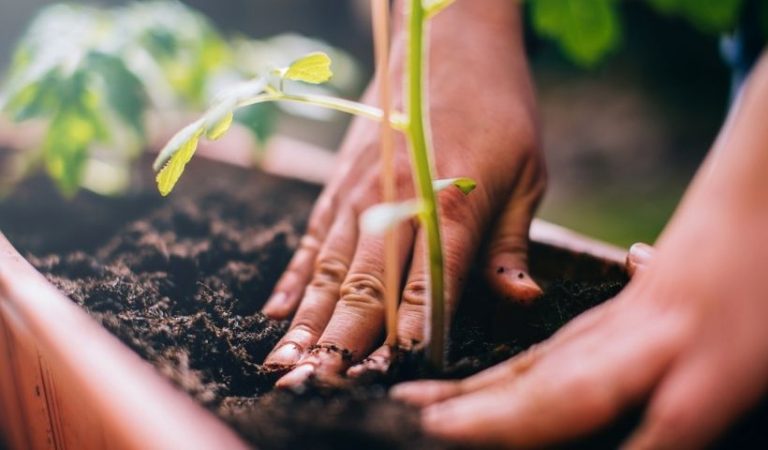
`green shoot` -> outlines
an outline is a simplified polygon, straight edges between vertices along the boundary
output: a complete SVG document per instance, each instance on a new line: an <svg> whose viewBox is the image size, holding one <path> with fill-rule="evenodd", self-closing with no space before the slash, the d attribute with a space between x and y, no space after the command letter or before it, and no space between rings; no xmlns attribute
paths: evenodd
<svg viewBox="0 0 768 450"><path fill-rule="evenodd" d="M159 172L157 176L158 187L162 195L167 195L173 188L193 154L201 137L217 138L227 129L235 109L259 103L279 101L291 101L333 109L380 121L389 118L387 125L404 133L408 144L414 183L417 193L416 198L402 202L388 202L369 208L361 217L361 229L374 233L388 233L396 224L417 216L426 235L428 253L430 306L428 353L429 360L437 368L443 367L445 348L445 313L442 246L440 234L436 191L453 186L468 194L477 186L473 180L463 177L434 181L432 155L424 93L425 77L426 21L452 2L445 0L411 0L407 32L408 36L406 73L407 87L405 94L406 114L393 114L364 104L323 96L289 94L283 90L283 80L288 79L320 84L332 76L330 59L326 54L315 52L295 61L287 67L276 69L271 72L278 80L257 78L222 95L214 105L197 121L177 133L159 155L154 166ZM391 333L393 308L388 308L388 344L393 345ZM384 105L390 100L383 98ZM387 245L394 246L390 239Z"/></svg>
<svg viewBox="0 0 768 450"><path fill-rule="evenodd" d="M171 139L158 156L153 166L159 172L156 179L160 193L165 196L170 193L180 178L186 165L196 151L200 138L204 136L211 140L220 138L227 130L237 109L260 103L283 101L293 102L322 107L365 117L378 121L382 120L383 114L381 109L351 101L326 96L306 94L289 94L282 90L283 80L288 79L313 83L320 83L329 80L332 73L330 69L330 59L325 53L315 52L297 60L287 67L274 70L273 73L279 77L275 86L264 76L241 84L220 95L214 105L198 120L180 131ZM391 116L392 127L401 129L406 125L402 115Z"/></svg>

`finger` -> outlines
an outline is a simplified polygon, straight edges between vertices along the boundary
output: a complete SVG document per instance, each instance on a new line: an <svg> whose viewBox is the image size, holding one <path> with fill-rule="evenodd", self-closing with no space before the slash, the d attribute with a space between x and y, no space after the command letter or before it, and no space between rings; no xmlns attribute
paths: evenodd
<svg viewBox="0 0 768 450"><path fill-rule="evenodd" d="M704 448L725 430L727 426L758 399L765 385L764 377L756 374L754 361L728 361L715 355L710 351L701 351L690 357L680 361L667 377L662 382L651 401L642 424L627 442L625 448L631 450L653 449Z"/></svg>
<svg viewBox="0 0 768 450"><path fill-rule="evenodd" d="M551 351L537 360L522 374L471 393L429 406L423 410L422 423L427 431L441 438L474 444L516 446L548 445L579 437L609 422L626 406L636 403L648 392L668 366L674 354L667 342L677 331L668 331L670 321L660 320L664 325L654 324L642 332L627 333L627 325L637 322L622 320L601 328L598 332L585 333L572 341L564 341L557 351Z"/></svg>
<svg viewBox="0 0 768 450"><path fill-rule="evenodd" d="M310 218L307 233L303 236L295 253L282 276L278 281L270 297L262 309L263 313L271 318L280 320L288 318L295 310L304 292L305 288L310 281L317 256L328 232L335 214L335 207L330 195L323 195L318 200Z"/></svg>
<svg viewBox="0 0 768 450"><path fill-rule="evenodd" d="M522 194L514 194L501 214L490 242L488 249L488 259L486 271L486 277L496 292L507 299L523 302L530 302L542 295L542 290L530 276L528 270L528 235L531 222L537 206L543 192L543 184L541 188L535 187L529 191Z"/></svg>
<svg viewBox="0 0 768 450"><path fill-rule="evenodd" d="M463 380L444 382L435 382L431 380L407 382L394 386L390 393L393 398L416 406L425 406L454 397L471 393L505 381L511 378L522 375L546 354L557 351L566 343L583 334L591 332L594 328L610 317L614 310L613 303L607 303L585 312L570 322L549 339L543 342L535 344L523 352L502 363L493 366Z"/></svg>
<svg viewBox="0 0 768 450"><path fill-rule="evenodd" d="M463 380L455 381L427 380L402 383L393 387L389 394L393 398L417 406L425 406L446 400L450 398L475 392L504 382L521 375L534 365L545 353L551 351L553 341L549 341L533 346L524 352L502 363L496 365Z"/></svg>
<svg viewBox="0 0 768 450"><path fill-rule="evenodd" d="M626 268L628 273L631 277L640 272L646 269L654 257L655 253L655 249L651 246L643 243L635 243L630 248L626 260Z"/></svg>
<svg viewBox="0 0 768 450"><path fill-rule="evenodd" d="M267 365L293 366L309 348L316 343L330 318L337 300L341 283L347 273L354 250L357 237L357 228L352 212L340 214L328 234L328 239L319 254L312 279L306 289L300 305L288 331L265 361Z"/></svg>
<svg viewBox="0 0 768 450"><path fill-rule="evenodd" d="M277 382L278 387L295 386L302 383L308 376L313 374L322 378L339 374L349 366L353 360L358 360L372 350L382 333L384 322L384 276L383 271L384 237L376 235L363 235L358 243L349 272L340 288L340 298L327 325L317 343L317 351L311 352L304 357L294 371L287 374ZM399 229L398 267L403 267L409 254L408 250L413 244L413 228L407 225Z"/></svg>
<svg viewBox="0 0 768 450"><path fill-rule="evenodd" d="M392 357L392 350L389 345L386 344L381 346L375 351L358 364L355 365L349 368L346 375L354 379L360 377L369 372L378 372L383 373L387 371L390 365Z"/></svg>
<svg viewBox="0 0 768 450"><path fill-rule="evenodd" d="M441 235L443 247L444 287L445 291L444 295L446 318L452 317L471 262L474 258L476 248L479 243L479 223L471 218L477 216L471 207L470 199L465 197L458 189L447 189L439 194L441 221ZM398 317L400 346L407 349L424 340L424 327L429 309L429 281L428 252L426 240L426 234L422 228L417 239L409 272L404 287Z"/></svg>

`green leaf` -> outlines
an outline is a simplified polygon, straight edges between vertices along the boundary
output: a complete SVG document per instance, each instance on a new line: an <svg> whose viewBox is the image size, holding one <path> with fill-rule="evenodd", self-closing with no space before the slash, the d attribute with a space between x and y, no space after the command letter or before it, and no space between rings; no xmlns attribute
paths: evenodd
<svg viewBox="0 0 768 450"><path fill-rule="evenodd" d="M50 124L43 143L43 150L46 168L49 174L56 182L58 187L65 195L70 196L77 191L83 176L90 143L96 138L99 132L99 127L92 118L77 109L68 109L62 111L54 117Z"/></svg>
<svg viewBox="0 0 768 450"><path fill-rule="evenodd" d="M11 115L15 121L22 121L33 118L40 117L46 117L60 109L62 98L60 90L62 81L56 71L51 71L40 79L15 90L7 92L8 98L2 108Z"/></svg>
<svg viewBox="0 0 768 450"><path fill-rule="evenodd" d="M173 137L162 151L155 162L156 167L164 155L168 155L169 160L158 173L156 177L158 189L162 196L167 196L172 190L180 178L187 164L191 159L197 148L200 137L205 130L201 121L198 121L184 128Z"/></svg>
<svg viewBox="0 0 768 450"><path fill-rule="evenodd" d="M616 48L620 41L620 27L615 4L617 0L531 0L531 12L533 25L537 32L556 41L564 52L575 62L583 66L593 66L612 50Z"/></svg>
<svg viewBox="0 0 768 450"><path fill-rule="evenodd" d="M143 113L147 104L147 97L142 83L125 65L122 59L115 56L99 52L91 52L86 59L86 70L90 69L102 78L102 86L107 102L122 120L134 130L138 136L144 136Z"/></svg>
<svg viewBox="0 0 768 450"><path fill-rule="evenodd" d="M733 30L734 29L744 2L743 0L719 0L715 1L693 0L648 0L650 4L660 12L669 15L677 15L685 18L702 31L713 33L719 33Z"/></svg>
<svg viewBox="0 0 768 450"><path fill-rule="evenodd" d="M454 186L458 188L464 195L468 195L470 193L475 189L477 185L476 181L470 178L466 177L458 177L456 178L433 180L433 189L437 192L449 187Z"/></svg>
<svg viewBox="0 0 768 450"><path fill-rule="evenodd" d="M277 106L271 103L260 103L237 111L235 114L235 120L239 123L244 126L252 132L261 144L264 144L273 133L276 125L278 114Z"/></svg>
<svg viewBox="0 0 768 450"><path fill-rule="evenodd" d="M412 199L401 202L387 203L382 203L371 207L364 211L360 218L360 226L362 231L370 234L379 235L383 234L400 223L424 212L424 204L422 200L418 199Z"/></svg>
<svg viewBox="0 0 768 450"><path fill-rule="evenodd" d="M206 136L208 139L215 140L222 136L231 126L233 119L233 111L237 105L237 98L233 97L228 97L220 101L208 110L202 118Z"/></svg>
<svg viewBox="0 0 768 450"><path fill-rule="evenodd" d="M423 4L424 12L427 19L429 19L433 17L446 8L452 4L456 0L422 0Z"/></svg>
<svg viewBox="0 0 768 450"><path fill-rule="evenodd" d="M229 111L218 121L212 124L211 127L206 130L206 137L211 140L215 140L220 138L230 127L233 121L234 113L231 111Z"/></svg>
<svg viewBox="0 0 768 450"><path fill-rule="evenodd" d="M320 52L313 52L295 61L288 67L282 71L282 78L314 84L318 84L326 82L331 78L333 74L330 68L331 64L331 59L326 53Z"/></svg>

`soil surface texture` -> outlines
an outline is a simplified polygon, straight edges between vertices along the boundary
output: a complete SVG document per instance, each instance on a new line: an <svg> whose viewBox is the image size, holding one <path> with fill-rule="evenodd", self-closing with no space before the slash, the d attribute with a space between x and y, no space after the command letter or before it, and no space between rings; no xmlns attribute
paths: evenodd
<svg viewBox="0 0 768 450"><path fill-rule="evenodd" d="M600 281L554 277L544 279L545 296L531 306L513 306L495 299L475 274L471 274L452 332L448 369L438 374L423 368L417 355L403 353L389 373L331 387L314 382L299 391L273 391L272 385L284 371L263 367L262 361L287 328L288 322L270 320L259 312L298 243L318 188L261 174L245 172L214 163L193 163L177 191L164 200L149 187L138 187L122 199L106 199L85 193L65 202L44 179L33 179L18 188L12 197L0 202L0 228L26 257L58 288L182 389L234 427L248 441L262 449L439 449L451 447L421 434L416 410L387 399L387 388L396 382L426 376L456 378L470 375L514 355L549 336L577 314L615 296L625 284L623 277L615 273ZM597 448L614 448L638 421L639 413L631 413L610 429L577 444ZM544 249L533 248L532 266L555 257Z"/></svg>

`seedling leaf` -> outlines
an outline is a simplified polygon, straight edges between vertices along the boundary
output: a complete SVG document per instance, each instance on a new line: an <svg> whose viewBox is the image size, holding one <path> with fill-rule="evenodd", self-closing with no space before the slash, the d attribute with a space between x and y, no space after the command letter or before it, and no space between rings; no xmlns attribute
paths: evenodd
<svg viewBox="0 0 768 450"><path fill-rule="evenodd" d="M191 159L197 148L199 140L205 129L201 119L183 129L173 137L162 151L155 162L155 166L159 166L164 159L170 158L157 175L156 180L158 185L158 189L162 196L167 196L172 190L182 174L186 165Z"/></svg>
<svg viewBox="0 0 768 450"><path fill-rule="evenodd" d="M594 0L587 2L580 0L536 0L531 2L531 12L533 26L539 33L556 41L567 55L578 64L588 67L594 65L619 44L621 33L617 11L616 0Z"/></svg>
<svg viewBox="0 0 768 450"><path fill-rule="evenodd" d="M437 192L449 187L454 186L458 188L464 195L468 195L470 193L475 189L477 185L476 181L470 178L466 177L456 177L458 178L442 179L433 181L433 189Z"/></svg>
<svg viewBox="0 0 768 450"><path fill-rule="evenodd" d="M425 14L428 20L433 17L446 8L452 4L456 0L422 0Z"/></svg>
<svg viewBox="0 0 768 450"><path fill-rule="evenodd" d="M331 59L326 53L320 52L314 52L300 58L292 63L283 73L283 78L291 80L300 81L313 84L319 84L327 82L331 78L333 74L330 68L331 64Z"/></svg>
<svg viewBox="0 0 768 450"><path fill-rule="evenodd" d="M412 199L403 202L387 203L383 203L375 205L367 209L360 217L360 224L362 232L378 235L384 234L384 233L400 223L424 212L424 204L422 200L418 199Z"/></svg>
<svg viewBox="0 0 768 450"><path fill-rule="evenodd" d="M215 140L221 137L230 127L233 121L234 113L230 111L224 115L218 122L214 123L211 127L206 130L206 136L208 139Z"/></svg>

